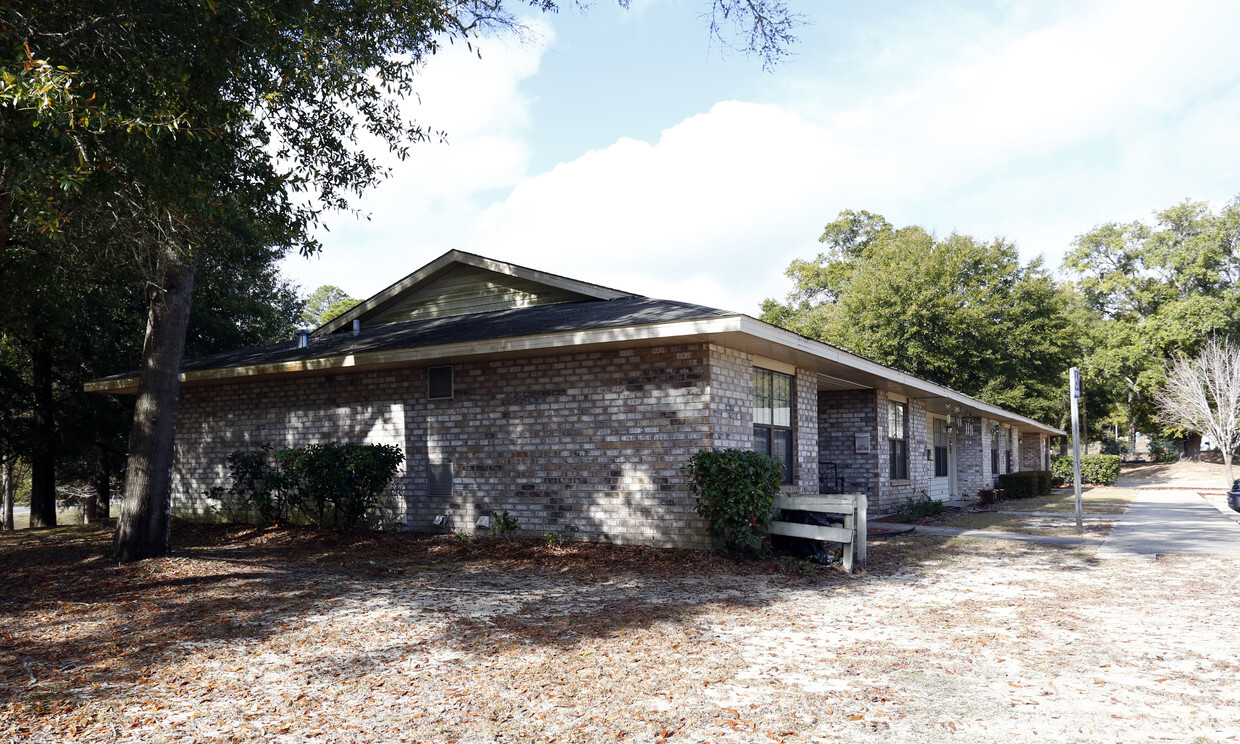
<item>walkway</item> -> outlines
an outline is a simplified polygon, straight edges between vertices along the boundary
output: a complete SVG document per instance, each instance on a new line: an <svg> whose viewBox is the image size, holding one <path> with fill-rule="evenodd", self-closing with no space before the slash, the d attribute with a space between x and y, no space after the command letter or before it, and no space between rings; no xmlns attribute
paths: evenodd
<svg viewBox="0 0 1240 744"><path fill-rule="evenodd" d="M1139 489L1139 494L1097 552L1099 558L1153 558L1162 554L1227 556L1240 557L1240 513L1225 513L1209 503L1195 490L1187 490L1145 487Z"/></svg>

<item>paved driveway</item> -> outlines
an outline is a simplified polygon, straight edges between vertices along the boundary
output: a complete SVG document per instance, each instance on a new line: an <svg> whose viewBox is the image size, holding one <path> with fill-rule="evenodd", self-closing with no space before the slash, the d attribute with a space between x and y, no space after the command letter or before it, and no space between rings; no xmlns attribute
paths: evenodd
<svg viewBox="0 0 1240 744"><path fill-rule="evenodd" d="M1240 513L1221 511L1203 498L1196 490L1157 488L1140 488L1139 494L1099 549L1097 555L1101 558L1153 558L1160 554L1183 554L1240 557Z"/></svg>

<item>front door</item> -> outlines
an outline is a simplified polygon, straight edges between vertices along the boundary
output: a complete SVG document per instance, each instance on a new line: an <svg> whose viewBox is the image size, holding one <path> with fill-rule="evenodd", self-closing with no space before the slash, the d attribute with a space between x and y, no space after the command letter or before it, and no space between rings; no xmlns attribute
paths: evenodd
<svg viewBox="0 0 1240 744"><path fill-rule="evenodd" d="M946 426L946 419L928 413L928 428L931 434L930 441L932 452L932 474L929 495L933 500L947 500L952 498L955 490L952 475L954 471L952 465L953 455L951 438Z"/></svg>

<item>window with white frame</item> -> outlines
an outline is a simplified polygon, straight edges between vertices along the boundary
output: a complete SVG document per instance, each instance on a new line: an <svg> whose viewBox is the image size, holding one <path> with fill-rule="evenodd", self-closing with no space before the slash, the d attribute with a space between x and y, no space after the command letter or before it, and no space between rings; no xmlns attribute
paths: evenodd
<svg viewBox="0 0 1240 744"><path fill-rule="evenodd" d="M891 481L904 480L909 479L908 438L908 407L906 403L889 399L888 404L889 473Z"/></svg>
<svg viewBox="0 0 1240 744"><path fill-rule="evenodd" d="M793 379L791 375L755 367L753 377L754 395L753 399L754 447L756 451L774 458L784 464L783 484L793 484L793 456L792 401Z"/></svg>

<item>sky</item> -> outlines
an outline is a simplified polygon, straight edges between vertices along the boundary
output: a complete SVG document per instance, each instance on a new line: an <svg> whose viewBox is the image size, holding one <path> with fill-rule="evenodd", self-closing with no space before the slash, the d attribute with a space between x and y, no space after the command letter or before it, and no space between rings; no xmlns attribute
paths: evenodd
<svg viewBox="0 0 1240 744"><path fill-rule="evenodd" d="M1075 237L1107 222L1151 221L1154 212L1190 198L1220 207L1240 192L1240 70L1235 49L1240 3L1055 0L926 3L885 0L863 3L786 0L805 19L791 56L766 72L760 61L711 43L703 16L709 0L634 0L628 10L601 0L587 10L529 17L527 38L482 38L480 57L458 43L431 58L408 114L446 134L446 143L418 144L405 162L379 155L392 166L391 178L355 203L361 215L331 214L318 234L324 250L315 258L288 257L282 271L306 293L325 283L360 299L377 292L450 249L459 249L631 292L758 315L763 298L783 298L792 285L783 273L792 259L817 257L822 229L845 209L875 211L897 226L919 225L944 238L953 232L1014 242L1026 262L1040 257L1055 270Z"/></svg>

